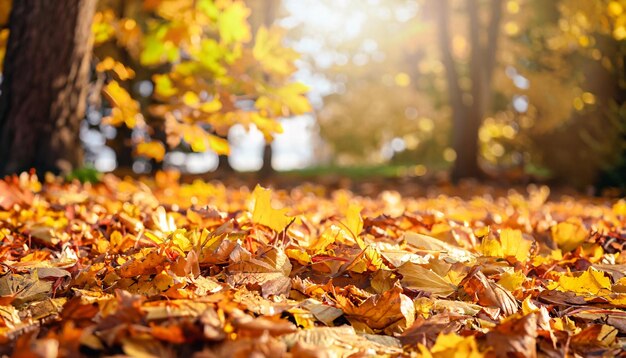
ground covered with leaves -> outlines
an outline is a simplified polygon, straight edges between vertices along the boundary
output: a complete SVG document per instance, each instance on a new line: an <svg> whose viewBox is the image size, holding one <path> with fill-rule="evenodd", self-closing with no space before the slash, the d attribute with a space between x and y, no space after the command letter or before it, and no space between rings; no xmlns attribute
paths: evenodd
<svg viewBox="0 0 626 358"><path fill-rule="evenodd" d="M0 181L0 354L27 356L125 355L141 357L196 356L200 357L249 356L338 357L352 355L412 355L428 357L623 356L626 337L626 259L622 252L626 239L626 201L571 196L554 197L547 187L531 186L523 190L494 190L488 187L434 188L417 197L381 189L377 195L359 196L348 190L331 190L307 183L288 190L224 186L218 182L181 184L177 174L160 172L153 179L137 180L105 176L99 184L68 183L50 176L43 183L26 174Z"/></svg>

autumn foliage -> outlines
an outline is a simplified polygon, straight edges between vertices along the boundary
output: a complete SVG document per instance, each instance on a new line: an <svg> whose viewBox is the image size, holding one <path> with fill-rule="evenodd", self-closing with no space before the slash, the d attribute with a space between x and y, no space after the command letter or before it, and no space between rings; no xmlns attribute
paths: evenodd
<svg viewBox="0 0 626 358"><path fill-rule="evenodd" d="M134 154L162 161L168 147L174 149L182 144L195 152L213 151L221 155L230 153L226 137L229 128L235 124L258 127L269 142L275 134L283 131L278 118L310 112L311 108L305 94L309 88L290 79L296 68L293 62L300 57L297 52L283 45L283 31L277 27L259 27L254 34L248 20L252 11L241 1L218 1L204 0L162 1L125 2L101 1L93 23L94 51L100 62L96 66L97 71L105 75L104 95L112 107L112 114L106 118L103 123L132 129L143 134L133 139ZM127 89L142 82L150 83L153 88L149 101ZM142 78L135 78L140 71Z"/></svg>
<svg viewBox="0 0 626 358"><path fill-rule="evenodd" d="M621 351L624 340L626 285L623 254L626 202L578 197L549 198L549 188L531 186L524 192L500 192L489 187L431 188L428 195L415 197L384 189L375 197L364 197L347 190L329 191L318 185L304 184L288 191L226 186L218 182L181 183L176 172L159 172L153 179L134 180L105 175L99 184L68 183L50 176L43 183L26 173L0 181L0 337L3 353L19 356L57 356L126 354L132 356L246 356L254 352L266 356L297 356L398 355L411 352L423 357L540 356L588 355L613 356Z"/></svg>

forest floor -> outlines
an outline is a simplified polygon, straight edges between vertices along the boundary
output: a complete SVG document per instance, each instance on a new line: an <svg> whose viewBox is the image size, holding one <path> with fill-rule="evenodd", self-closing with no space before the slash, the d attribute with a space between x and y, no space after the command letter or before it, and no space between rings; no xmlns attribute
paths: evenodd
<svg viewBox="0 0 626 358"><path fill-rule="evenodd" d="M207 182L194 177L181 180L176 173L158 172L154 178L135 179L104 175L99 183L83 184L49 176L42 182L26 174L0 181L0 354L43 357L123 354L136 357L213 356L324 357L412 354L425 357L588 356L623 356L626 343L626 256L621 254L626 243L626 200L584 196L576 192L536 185L514 187L468 183L458 186L394 178L353 181L341 178L321 179L314 183L272 178L260 181L274 190L253 185L254 177Z"/></svg>

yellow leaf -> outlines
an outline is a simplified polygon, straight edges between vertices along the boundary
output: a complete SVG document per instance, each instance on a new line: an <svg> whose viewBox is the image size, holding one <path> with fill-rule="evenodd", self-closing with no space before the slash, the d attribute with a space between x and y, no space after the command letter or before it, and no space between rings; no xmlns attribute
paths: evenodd
<svg viewBox="0 0 626 358"><path fill-rule="evenodd" d="M479 249L485 256L502 257L515 257L518 261L523 262L528 260L530 256L530 250L532 243L522 237L521 230L503 229L500 234L499 241L492 236L485 237L482 242Z"/></svg>
<svg viewBox="0 0 626 358"><path fill-rule="evenodd" d="M185 142L189 144L194 152L203 152L207 150L208 145L207 141L206 133L203 128L197 126L191 125L179 125L182 132L182 136Z"/></svg>
<svg viewBox="0 0 626 358"><path fill-rule="evenodd" d="M303 265L307 265L312 262L311 261L311 257L306 251L298 249L287 249L286 248L285 253L290 259L293 259L297 261L301 264Z"/></svg>
<svg viewBox="0 0 626 358"><path fill-rule="evenodd" d="M530 255L531 242L523 238L520 230L503 229L500 234L500 240L502 247L503 254L505 257L510 256L516 257L518 261L523 262L529 259Z"/></svg>
<svg viewBox="0 0 626 358"><path fill-rule="evenodd" d="M193 107L197 105L200 101L200 100L196 93L195 93L191 91L186 91L188 92L185 92L182 98L183 102L185 105Z"/></svg>
<svg viewBox="0 0 626 358"><path fill-rule="evenodd" d="M255 107L260 110L265 110L273 116L290 115L300 115L311 111L311 106L305 94L308 90L308 87L301 83L297 82L295 83L290 83L282 87L268 90L267 95L259 96L255 103Z"/></svg>
<svg viewBox="0 0 626 358"><path fill-rule="evenodd" d="M185 234L184 230L178 230L171 235L171 240L174 245L182 251L184 252L188 252L193 248L194 244Z"/></svg>
<svg viewBox="0 0 626 358"><path fill-rule="evenodd" d="M311 106L304 94L308 91L308 87L302 83L296 82L287 85L281 88L277 91L279 96L282 97L282 100L289 109L290 113L294 115L298 115L306 113L311 111Z"/></svg>
<svg viewBox="0 0 626 358"><path fill-rule="evenodd" d="M172 277L168 274L164 272L160 272L162 273L157 274L152 281L152 282L158 290L163 291L167 290L170 286L172 286L174 282Z"/></svg>
<svg viewBox="0 0 626 358"><path fill-rule="evenodd" d="M91 30L93 35L94 41L94 46L105 42L111 39L115 34L115 29L112 24L115 20L115 14L112 9L108 9L101 12L96 12L93 19L92 26Z"/></svg>
<svg viewBox="0 0 626 358"><path fill-rule="evenodd" d="M484 226L474 230L474 235L477 237L486 237L490 232L490 227L488 226Z"/></svg>
<svg viewBox="0 0 626 358"><path fill-rule="evenodd" d="M575 250L575 249L583 244L588 236L588 232L585 228L580 219L572 218L564 222L561 222L551 228L552 238L561 249L566 252Z"/></svg>
<svg viewBox="0 0 626 358"><path fill-rule="evenodd" d="M253 49L253 56L261 65L266 71L285 76L294 72L296 68L294 61L299 58L299 54L295 51L282 45L283 30L273 26L269 31L265 26L261 26L257 32Z"/></svg>
<svg viewBox="0 0 626 358"><path fill-rule="evenodd" d="M174 95L177 93L177 89L174 86L169 76L164 74L157 74L153 76L153 80L155 85L154 91L156 95L164 97L169 97Z"/></svg>
<svg viewBox="0 0 626 358"><path fill-rule="evenodd" d="M590 267L578 277L572 277L564 275L559 277L557 290L565 292L571 292L585 294L592 294L596 295L601 293L602 291L611 289L611 284L610 279L604 276L603 272L597 270L592 267Z"/></svg>
<svg viewBox="0 0 626 358"><path fill-rule="evenodd" d="M96 66L96 71L100 72L104 72L105 71L110 70L114 67L115 63L115 61L112 57L108 56L106 58L99 62Z"/></svg>
<svg viewBox="0 0 626 358"><path fill-rule="evenodd" d="M234 2L236 3L229 4L218 17L218 25L220 38L223 43L228 44L239 42L245 42L249 41L251 37L250 26L246 20L250 14L250 9L246 7L243 2Z"/></svg>
<svg viewBox="0 0 626 358"><path fill-rule="evenodd" d="M222 108L222 104L219 99L219 96L215 96L211 101L203 103L200 107L200 111L201 110L206 113L213 113L218 111Z"/></svg>
<svg viewBox="0 0 626 358"><path fill-rule="evenodd" d="M166 151L164 145L160 142L154 141L149 142L142 142L137 145L135 150L137 155L145 156L154 159L158 162L162 161L165 155Z"/></svg>
<svg viewBox="0 0 626 358"><path fill-rule="evenodd" d="M362 238L359 237L359 235L363 229L363 220L360 213L363 208L358 205L351 203L346 213L346 217L342 224L348 229L350 234L355 240L361 249L365 249L365 244Z"/></svg>
<svg viewBox="0 0 626 358"><path fill-rule="evenodd" d="M527 315L536 312L540 311L540 308L535 305L531 300L531 296L529 295L523 300L522 305L522 311L523 315Z"/></svg>
<svg viewBox="0 0 626 358"><path fill-rule="evenodd" d="M229 149L228 140L206 132L202 127L195 125L178 124L178 126L183 138L191 147L194 152L204 152L210 149L214 151L219 155L228 155L230 151Z"/></svg>
<svg viewBox="0 0 626 358"><path fill-rule="evenodd" d="M254 201L254 205L252 221L257 224L260 224L268 227L277 232L283 231L291 222L294 219L286 214L289 209L275 209L271 207L271 191L262 187L257 185L252 193L252 197Z"/></svg>
<svg viewBox="0 0 626 358"><path fill-rule="evenodd" d="M313 251L317 253L321 253L325 252L328 246L336 242L351 242L352 236L343 228L333 224L325 229L316 239L312 241L308 248Z"/></svg>
<svg viewBox="0 0 626 358"><path fill-rule="evenodd" d="M228 155L230 152L230 150L228 142L226 139L213 135L208 134L208 137L209 147L219 155Z"/></svg>
<svg viewBox="0 0 626 358"><path fill-rule="evenodd" d="M255 112L250 114L250 119L263 134L267 142L273 140L273 135L278 133L282 133L283 129L281 123L275 119L262 116L258 113Z"/></svg>
<svg viewBox="0 0 626 358"><path fill-rule="evenodd" d="M135 127L141 119L139 103L133 100L129 93L115 81L111 81L104 87L103 92L105 96L113 108L110 116L104 119L106 123L116 126L124 123L129 128Z"/></svg>
<svg viewBox="0 0 626 358"><path fill-rule="evenodd" d="M479 250L482 254L486 256L499 257L503 257L503 251L500 242L491 236L486 236L483 240L480 245Z"/></svg>
<svg viewBox="0 0 626 358"><path fill-rule="evenodd" d="M521 287L525 279L525 275L520 271L516 271L512 273L508 272L503 273L498 283L509 291L513 292Z"/></svg>
<svg viewBox="0 0 626 358"><path fill-rule="evenodd" d="M612 207L613 212L617 215L622 216L626 216L626 201L625 199L621 199L615 203Z"/></svg>
<svg viewBox="0 0 626 358"><path fill-rule="evenodd" d="M447 334L443 333L438 336L434 345L430 351L430 356L437 358L479 358L484 357L484 354L479 351L477 343L474 336L463 337L454 333L449 333ZM420 343L420 350L424 351L425 349Z"/></svg>

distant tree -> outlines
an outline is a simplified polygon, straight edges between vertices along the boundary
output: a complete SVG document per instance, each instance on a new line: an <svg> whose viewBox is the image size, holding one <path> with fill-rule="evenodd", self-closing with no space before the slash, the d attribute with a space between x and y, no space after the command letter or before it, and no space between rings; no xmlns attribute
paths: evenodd
<svg viewBox="0 0 626 358"><path fill-rule="evenodd" d="M582 186L593 182L601 169L619 165L626 139L624 60L626 52L626 9L622 2L610 0L592 1L563 0L555 1L531 0L421 0L416 11L407 11L415 1L389 1L366 5L356 0L335 7L347 21L352 18L367 18L367 25L351 38L341 31L329 32L311 27L306 35L318 39L323 36L322 50L317 50L308 58L312 68L325 74L339 90L324 98L324 106L319 112L320 133L343 164L382 160L381 155L393 140L401 150L393 154L394 160L424 164L440 164L454 160L451 170L453 179L484 176L512 178L526 180L532 177L556 180ZM344 63L316 66L318 58L326 59L334 55ZM619 178L619 166L608 175ZM332 9L333 1L320 1Z"/></svg>
<svg viewBox="0 0 626 358"><path fill-rule="evenodd" d="M9 23L9 35L4 62L0 101L0 174L20 172L34 168L41 173L48 171L56 173L67 172L82 164L82 151L79 135L80 122L84 118L92 46L90 29L97 0L68 0L58 1L20 0L14 1Z"/></svg>
<svg viewBox="0 0 626 358"><path fill-rule="evenodd" d="M626 15L623 2L608 0L590 2L565 0L550 2L538 0L529 0L524 4L526 12L542 15L520 18L521 31L516 37L517 47L524 50L514 67L529 80L530 86L526 91L513 90L528 97L529 109L524 115L519 137L523 138L527 152L535 164L546 168L554 179L581 187L597 182L601 185L614 185L625 187L626 179L622 166L626 159L626 76L624 60L626 55Z"/></svg>

